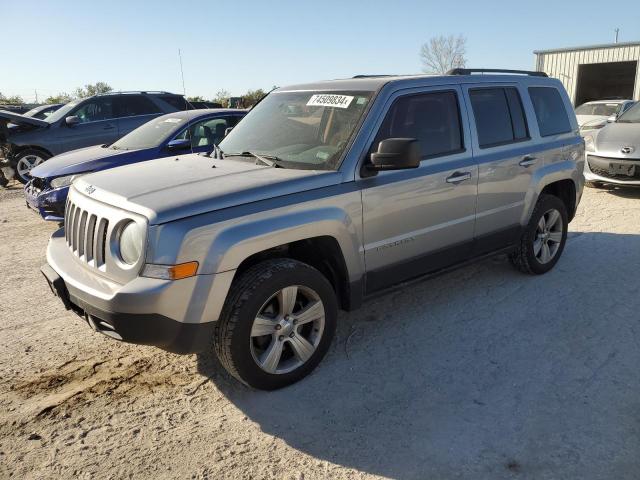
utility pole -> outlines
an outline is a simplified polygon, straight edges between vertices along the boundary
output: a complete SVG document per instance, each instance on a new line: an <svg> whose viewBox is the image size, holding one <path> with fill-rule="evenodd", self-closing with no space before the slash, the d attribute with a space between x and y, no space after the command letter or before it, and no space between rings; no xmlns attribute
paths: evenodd
<svg viewBox="0 0 640 480"><path fill-rule="evenodd" d="M36 104L39 103L38 100L38 95L37 90L34 90L35 94L35 102Z"/></svg>
<svg viewBox="0 0 640 480"><path fill-rule="evenodd" d="M618 42L619 28L617 28L613 31L615 31L615 43L617 44Z"/></svg>

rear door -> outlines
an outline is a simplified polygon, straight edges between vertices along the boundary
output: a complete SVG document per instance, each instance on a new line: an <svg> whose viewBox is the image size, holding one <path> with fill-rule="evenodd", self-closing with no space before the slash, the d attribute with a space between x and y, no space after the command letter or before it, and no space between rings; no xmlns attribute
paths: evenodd
<svg viewBox="0 0 640 480"><path fill-rule="evenodd" d="M63 120L61 124L60 133L65 151L78 149L90 146L112 143L118 138L118 123L115 117L114 106L114 98L110 96L97 96L83 102L75 109L70 112L68 116L77 116L79 120L78 124L71 126L67 125Z"/></svg>
<svg viewBox="0 0 640 480"><path fill-rule="evenodd" d="M417 169L380 172L375 176L358 180L362 189L364 246L367 272L366 289L371 292L466 259L470 253L473 236L477 187L477 169L471 153L466 111L459 86L448 86L398 92L389 99L386 114L371 145L369 153L377 148L380 141L389 138L415 138L419 140L424 158Z"/></svg>
<svg viewBox="0 0 640 480"><path fill-rule="evenodd" d="M527 98L526 93L516 84L488 84L464 85L464 92L469 108L472 130L474 157L478 165L478 191L474 254L476 255L495 250L515 242L519 237L525 204L525 198L535 172L543 163L542 152L539 145L532 140L523 99Z"/></svg>
<svg viewBox="0 0 640 480"><path fill-rule="evenodd" d="M136 128L156 117L163 114L162 110L151 100L144 95L138 94L125 94L116 97L115 104L115 110L118 117L119 138L129 133Z"/></svg>

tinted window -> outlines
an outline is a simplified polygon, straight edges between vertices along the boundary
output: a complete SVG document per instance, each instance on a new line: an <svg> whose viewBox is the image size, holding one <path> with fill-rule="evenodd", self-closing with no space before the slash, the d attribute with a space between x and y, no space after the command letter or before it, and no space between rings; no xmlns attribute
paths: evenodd
<svg viewBox="0 0 640 480"><path fill-rule="evenodd" d="M108 120L113 118L113 97L98 97L93 99L87 100L71 114L78 117L81 123L85 123L95 121Z"/></svg>
<svg viewBox="0 0 640 480"><path fill-rule="evenodd" d="M548 87L531 87L528 89L533 104L541 136L546 136L570 132L571 126L560 94L556 88Z"/></svg>
<svg viewBox="0 0 640 480"><path fill-rule="evenodd" d="M507 88L504 90L507 97L510 112L513 131L515 140L520 140L529 138L528 130L521 99L517 89L513 88Z"/></svg>
<svg viewBox="0 0 640 480"><path fill-rule="evenodd" d="M420 143L423 157L427 157L446 154L463 150L462 132L456 92L446 91L448 92L438 92L402 97L395 102L387 114L371 149L376 150L380 141L389 138L416 138Z"/></svg>
<svg viewBox="0 0 640 480"><path fill-rule="evenodd" d="M118 112L118 117L123 117L143 115L161 113L161 110L149 99L141 95L124 95L117 98Z"/></svg>
<svg viewBox="0 0 640 480"><path fill-rule="evenodd" d="M175 95L169 95L165 96L162 96L159 98L175 108L180 111L190 109L186 101L183 97Z"/></svg>

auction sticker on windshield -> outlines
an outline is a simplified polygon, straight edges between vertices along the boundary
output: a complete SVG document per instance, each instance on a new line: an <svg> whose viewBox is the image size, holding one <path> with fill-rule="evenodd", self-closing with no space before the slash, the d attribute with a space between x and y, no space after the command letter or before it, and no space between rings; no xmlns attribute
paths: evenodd
<svg viewBox="0 0 640 480"><path fill-rule="evenodd" d="M314 94L310 99L307 104L307 106L321 106L343 108L348 108L350 104L354 97L350 96L333 94Z"/></svg>

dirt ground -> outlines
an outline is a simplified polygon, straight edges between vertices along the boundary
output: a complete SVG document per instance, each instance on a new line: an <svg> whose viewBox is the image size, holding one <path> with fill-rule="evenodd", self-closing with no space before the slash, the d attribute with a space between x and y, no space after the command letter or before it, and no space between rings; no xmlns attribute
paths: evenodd
<svg viewBox="0 0 640 480"><path fill-rule="evenodd" d="M0 478L126 478L367 479L371 478L426 479L534 478L539 479L628 479L640 477L640 190L586 190L562 259L552 272L542 277L528 277L514 271L504 257L488 260L382 297L351 314L341 313L337 336L326 359L310 377L292 387L269 393L248 390L227 376L221 369L202 371L195 356L176 356L154 348L121 344L94 332L64 309L50 293L39 271L49 235L57 228L26 211L19 189L0 190Z"/></svg>

